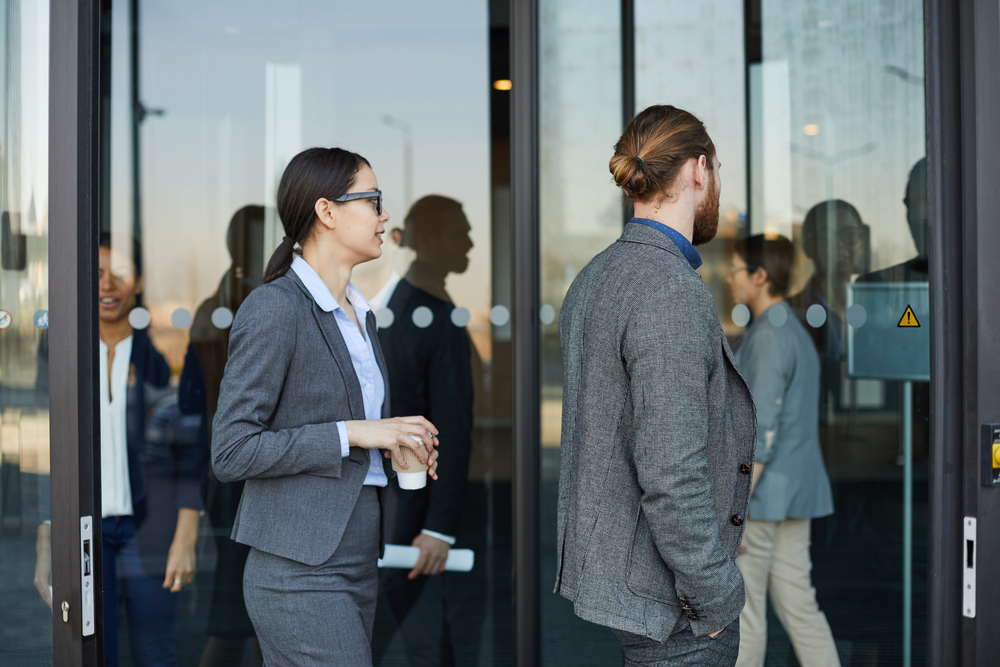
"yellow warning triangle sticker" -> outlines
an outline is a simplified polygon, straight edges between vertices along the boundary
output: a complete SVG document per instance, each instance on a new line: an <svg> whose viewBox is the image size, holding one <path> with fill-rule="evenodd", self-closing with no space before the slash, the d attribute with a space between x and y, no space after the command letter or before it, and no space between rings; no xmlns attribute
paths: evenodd
<svg viewBox="0 0 1000 667"><path fill-rule="evenodd" d="M921 327L913 312L912 308L908 305L897 326L900 327Z"/></svg>

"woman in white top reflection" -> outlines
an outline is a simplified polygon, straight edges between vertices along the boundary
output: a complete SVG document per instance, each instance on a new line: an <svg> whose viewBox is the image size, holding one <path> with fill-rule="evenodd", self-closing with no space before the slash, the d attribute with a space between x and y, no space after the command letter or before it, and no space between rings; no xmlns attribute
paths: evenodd
<svg viewBox="0 0 1000 667"><path fill-rule="evenodd" d="M133 330L128 318L142 290L140 247L128 241L134 260L117 245L113 250L109 234L100 238L99 259L99 303L101 422L101 491L105 649L104 664L113 667L119 664L118 604L126 604L132 665L176 665L176 632L181 589L193 580L198 523L203 504L201 489L206 467L203 447L169 447L169 460L158 465L148 454L144 428L147 416L146 389L166 387L171 373L163 356L153 345L145 329ZM36 586L49 604L50 542L49 525L40 526ZM151 495L151 482L159 490Z"/></svg>
<svg viewBox="0 0 1000 667"><path fill-rule="evenodd" d="M232 536L237 542L251 546L244 574L244 599L267 665L370 666L371 646L387 475L379 449L405 466L399 449L412 448L436 480L437 428L422 416L389 419L389 389L372 309L350 281L354 266L381 256L382 237L388 217L371 165L362 156L337 148L312 148L291 159L277 188L277 210L286 235L270 260L262 282L240 306L230 333L229 353L213 426L212 464L220 482L246 481Z"/></svg>

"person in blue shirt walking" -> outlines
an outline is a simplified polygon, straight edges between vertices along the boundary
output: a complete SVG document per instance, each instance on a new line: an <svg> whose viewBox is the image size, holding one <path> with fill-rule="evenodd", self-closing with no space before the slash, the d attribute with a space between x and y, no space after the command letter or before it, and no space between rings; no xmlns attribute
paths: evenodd
<svg viewBox="0 0 1000 667"><path fill-rule="evenodd" d="M740 616L741 635L738 667L763 667L767 645L766 613L768 596L776 614L791 639L799 664L815 667L839 667L839 660L830 626L818 606L811 580L810 521L833 513L831 489L822 458L818 432L820 377L820 362L812 340L785 301L795 249L787 238L756 235L736 243L728 280L734 300L749 307L755 317L735 353L737 363L750 388L757 410L757 441L748 520L736 564L745 580L746 604Z"/></svg>

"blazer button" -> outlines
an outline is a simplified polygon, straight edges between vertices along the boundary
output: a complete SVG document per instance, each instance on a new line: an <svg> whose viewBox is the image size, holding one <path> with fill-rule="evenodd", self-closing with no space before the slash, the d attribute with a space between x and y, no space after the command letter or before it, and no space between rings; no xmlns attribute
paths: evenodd
<svg viewBox="0 0 1000 667"><path fill-rule="evenodd" d="M740 514L736 514L731 517L731 523L735 526L740 526L744 523L744 519Z"/></svg>
<svg viewBox="0 0 1000 667"><path fill-rule="evenodd" d="M745 475L751 474L752 470L751 466L745 463L744 463L740 465L740 472Z"/></svg>

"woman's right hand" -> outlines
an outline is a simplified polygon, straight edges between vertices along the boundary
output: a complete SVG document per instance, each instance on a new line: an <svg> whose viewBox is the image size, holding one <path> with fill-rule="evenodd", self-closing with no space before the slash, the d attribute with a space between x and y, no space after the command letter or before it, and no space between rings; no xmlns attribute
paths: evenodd
<svg viewBox="0 0 1000 667"><path fill-rule="evenodd" d="M408 447L414 451L421 462L428 463L428 455L439 443L436 436L438 432L435 426L422 416L412 416L375 420L363 420L345 421L349 445L367 449L383 449L389 451L402 468L407 468L400 452L400 447ZM426 452L420 447L414 436L422 442Z"/></svg>

